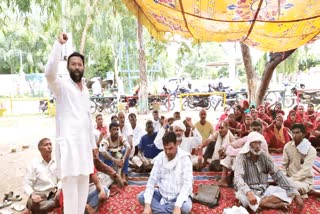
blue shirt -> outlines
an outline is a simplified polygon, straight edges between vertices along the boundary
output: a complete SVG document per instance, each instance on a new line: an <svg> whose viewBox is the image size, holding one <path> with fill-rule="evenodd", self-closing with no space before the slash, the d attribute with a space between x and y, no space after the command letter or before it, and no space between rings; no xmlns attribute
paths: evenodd
<svg viewBox="0 0 320 214"><path fill-rule="evenodd" d="M144 157L148 158L152 158L151 159L157 156L162 150L160 150L155 146L154 141L157 135L157 132L155 132L150 135L147 134L142 137L138 146L139 150L143 152Z"/></svg>

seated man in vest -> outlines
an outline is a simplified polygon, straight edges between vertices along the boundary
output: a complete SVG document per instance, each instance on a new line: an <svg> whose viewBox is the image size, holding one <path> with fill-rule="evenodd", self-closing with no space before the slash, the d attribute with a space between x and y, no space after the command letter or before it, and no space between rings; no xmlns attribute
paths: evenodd
<svg viewBox="0 0 320 214"><path fill-rule="evenodd" d="M56 162L52 158L52 144L49 138L44 138L39 141L38 146L41 156L40 158L36 158L32 161L27 170L24 180L24 189L25 193L29 196L27 203L27 208L33 213L47 213L51 211L59 206L59 196L61 191L61 187L57 176L56 167Z"/></svg>
<svg viewBox="0 0 320 214"><path fill-rule="evenodd" d="M192 182L193 178L192 169L192 163L190 153L183 151L177 144L176 134L172 132L169 132L162 138L163 142L164 151L159 154L155 159L154 165L147 183L146 190L138 195L139 203L144 206L143 214L160 213L190 213L192 206L191 196L192 192Z"/></svg>
<svg viewBox="0 0 320 214"><path fill-rule="evenodd" d="M112 167L113 167L122 178L125 183L126 183L126 175L128 172L129 159L129 155L131 151L131 148L128 142L123 136L119 136L119 124L115 122L111 122L113 123L110 123L109 128L110 135L104 143L101 142L99 148L100 158L103 162Z"/></svg>

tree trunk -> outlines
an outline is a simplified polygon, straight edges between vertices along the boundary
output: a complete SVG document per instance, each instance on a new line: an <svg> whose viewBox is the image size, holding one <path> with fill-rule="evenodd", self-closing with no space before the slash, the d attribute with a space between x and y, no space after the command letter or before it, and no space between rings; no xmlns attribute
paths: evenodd
<svg viewBox="0 0 320 214"><path fill-rule="evenodd" d="M139 59L140 81L139 100L139 111L137 111L141 114L147 114L148 112L148 92L147 75L145 59L145 54L143 44L142 32L143 32L142 24L141 24L139 16L138 15L137 26L138 48Z"/></svg>
<svg viewBox="0 0 320 214"><path fill-rule="evenodd" d="M86 21L82 34L80 46L80 53L83 54L84 54L84 52L88 30L92 23L92 15L99 0L94 0L93 4L91 6L91 2L90 0L86 0Z"/></svg>
<svg viewBox="0 0 320 214"><path fill-rule="evenodd" d="M277 66L278 65L292 54L296 49L295 49L283 52L270 53L268 62L266 64L261 80L261 82L257 91L256 104L259 105L263 102L265 93L266 93L268 87L274 71Z"/></svg>
<svg viewBox="0 0 320 214"><path fill-rule="evenodd" d="M119 90L119 84L118 86L119 81L118 79L119 75L118 62L119 60L118 55L114 54L114 83L113 83Z"/></svg>
<svg viewBox="0 0 320 214"><path fill-rule="evenodd" d="M244 64L247 78L248 94L249 103L250 103L256 99L256 95L257 81L256 74L252 65L252 61L249 47L245 44L244 43L240 43L241 47L241 50Z"/></svg>

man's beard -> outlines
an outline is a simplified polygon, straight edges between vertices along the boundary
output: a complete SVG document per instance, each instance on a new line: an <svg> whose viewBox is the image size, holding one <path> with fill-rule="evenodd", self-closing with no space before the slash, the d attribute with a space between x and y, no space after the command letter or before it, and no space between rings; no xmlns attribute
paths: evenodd
<svg viewBox="0 0 320 214"><path fill-rule="evenodd" d="M261 154L262 151L261 150L257 151L256 151L252 148L250 148L250 152L253 154L257 156Z"/></svg>
<svg viewBox="0 0 320 214"><path fill-rule="evenodd" d="M82 79L83 75L84 72L78 69L73 70L69 69L68 68L70 77L75 83L79 83Z"/></svg>
<svg viewBox="0 0 320 214"><path fill-rule="evenodd" d="M177 141L182 141L182 136L178 137L177 135L176 138Z"/></svg>

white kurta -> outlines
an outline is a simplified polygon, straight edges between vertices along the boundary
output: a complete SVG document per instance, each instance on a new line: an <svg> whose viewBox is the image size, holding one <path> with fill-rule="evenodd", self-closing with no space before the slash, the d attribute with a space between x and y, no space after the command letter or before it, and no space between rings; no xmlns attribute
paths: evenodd
<svg viewBox="0 0 320 214"><path fill-rule="evenodd" d="M59 177L63 178L70 176L88 175L93 173L93 162L92 149L97 147L96 145L93 133L93 128L90 110L90 98L88 90L83 81L83 89L81 90L69 76L57 77L58 69L58 65L60 61L62 46L57 40L54 45L45 70L45 75L47 79L49 87L56 97L56 158L58 173Z"/></svg>

